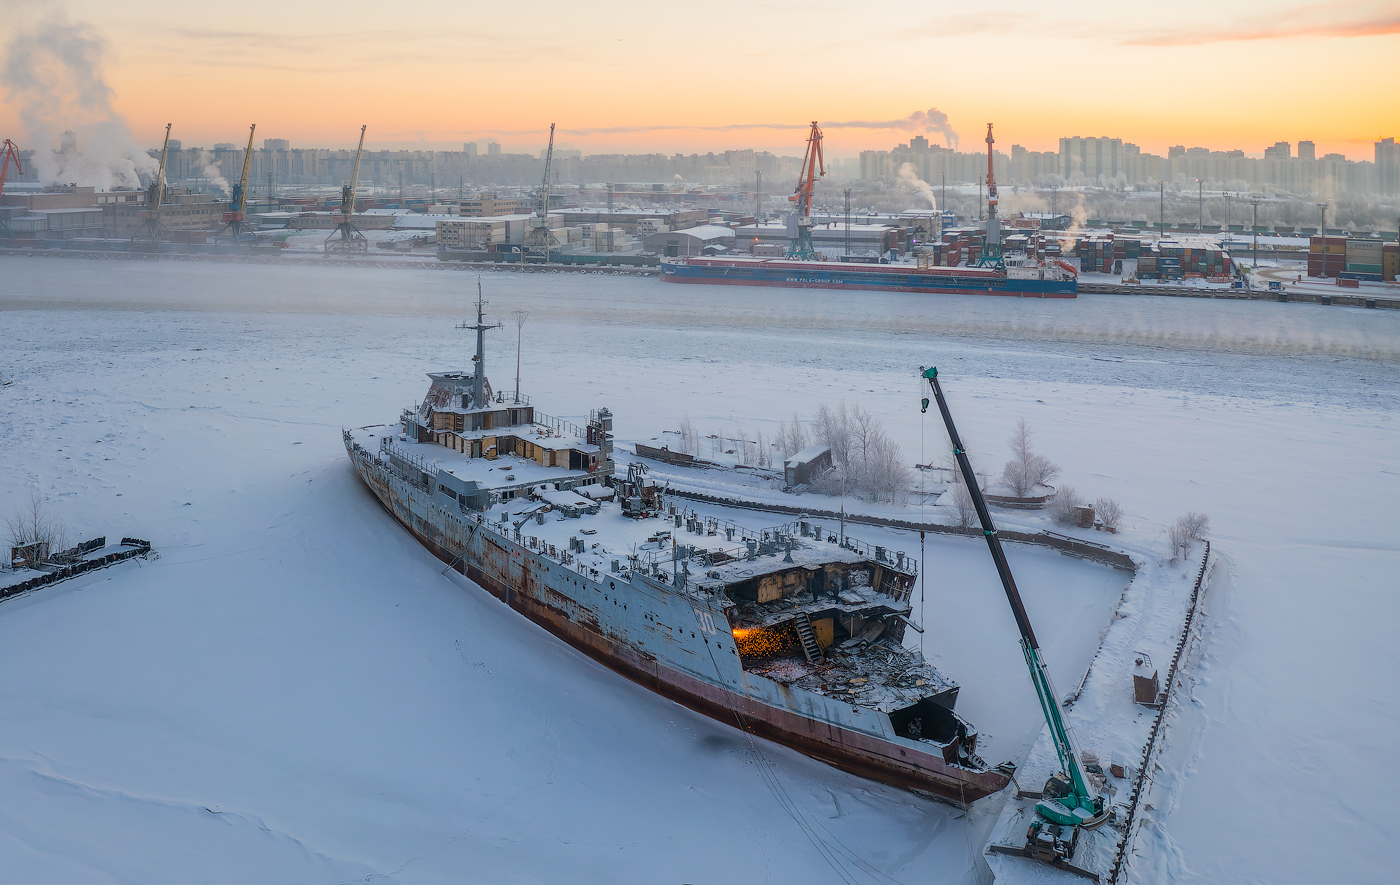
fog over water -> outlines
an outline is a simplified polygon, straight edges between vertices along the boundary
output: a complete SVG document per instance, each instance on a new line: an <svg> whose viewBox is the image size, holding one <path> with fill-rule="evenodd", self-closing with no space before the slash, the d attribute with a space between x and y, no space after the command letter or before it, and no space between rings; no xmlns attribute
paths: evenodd
<svg viewBox="0 0 1400 885"><path fill-rule="evenodd" d="M497 271L480 274L491 314L499 320L518 307L532 311L527 329L561 355L584 349L595 359L653 358L730 365L817 366L876 377L940 358L964 373L1252 396L1393 403L1400 374L1400 312L1315 305L1137 296L1083 295L1073 301L662 284L651 278ZM298 313L357 317L366 329L378 325L387 338L413 327L412 319L465 316L479 274L461 271L152 262L9 259L0 309L211 310L232 313ZM337 325L325 319L294 322L308 330ZM386 316L401 317L409 324L374 322ZM1046 357L1052 357L1053 378L1044 378ZM526 359L547 359L544 355L526 348Z"/></svg>

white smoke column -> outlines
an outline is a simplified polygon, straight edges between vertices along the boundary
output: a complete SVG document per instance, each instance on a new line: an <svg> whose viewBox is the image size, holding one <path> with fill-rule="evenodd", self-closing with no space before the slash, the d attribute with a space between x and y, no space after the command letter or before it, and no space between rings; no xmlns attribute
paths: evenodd
<svg viewBox="0 0 1400 885"><path fill-rule="evenodd" d="M934 209L938 208L933 189L930 184L916 176L912 163L905 162L900 165L898 172L899 179L902 184L925 195Z"/></svg>
<svg viewBox="0 0 1400 885"><path fill-rule="evenodd" d="M207 150L201 149L195 161L202 167L202 175L210 186L218 189L226 196L231 196L231 189L229 183L222 173L213 155Z"/></svg>
<svg viewBox="0 0 1400 885"><path fill-rule="evenodd" d="M1072 248L1087 225L1087 214L1084 204L1084 197L1082 193L1076 195L1076 203L1068 212L1071 222L1070 228L1059 236L1062 252L1066 252Z"/></svg>
<svg viewBox="0 0 1400 885"><path fill-rule="evenodd" d="M27 138L24 147L34 149L34 163L40 182L87 185L106 190L116 186L141 187L142 177L153 178L159 163L135 142L123 118L111 106L112 93L102 72L106 41L87 23L69 21L61 9L54 10L32 27L18 29L5 48L2 66L6 100L17 108ZM60 134L71 129L75 138L60 151L53 151Z"/></svg>
<svg viewBox="0 0 1400 885"><path fill-rule="evenodd" d="M931 107L926 111L917 111L910 115L907 121L911 128L920 128L927 132L935 132L943 135L945 146L956 151L960 140L958 134L952 128L946 114L935 107Z"/></svg>

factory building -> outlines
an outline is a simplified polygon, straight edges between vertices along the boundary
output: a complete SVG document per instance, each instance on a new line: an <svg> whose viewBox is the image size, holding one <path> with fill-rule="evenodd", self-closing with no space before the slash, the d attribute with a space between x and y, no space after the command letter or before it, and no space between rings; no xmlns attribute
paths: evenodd
<svg viewBox="0 0 1400 885"><path fill-rule="evenodd" d="M459 215L470 217L494 217L531 212L530 200L521 198L500 198L495 194L483 194L477 197L459 201Z"/></svg>
<svg viewBox="0 0 1400 885"><path fill-rule="evenodd" d="M568 221L569 226L587 223L596 224L600 223L615 227L620 227L632 234L642 233L640 227L644 222L654 226L664 225L665 230L680 230L708 223L710 215L709 209L616 209L610 212L606 209L562 209L557 213Z"/></svg>
<svg viewBox="0 0 1400 885"><path fill-rule="evenodd" d="M737 239L734 229L718 225L703 225L679 231L670 231L651 234L643 238L643 251L670 257L685 257L705 255L707 249L711 252L733 248Z"/></svg>

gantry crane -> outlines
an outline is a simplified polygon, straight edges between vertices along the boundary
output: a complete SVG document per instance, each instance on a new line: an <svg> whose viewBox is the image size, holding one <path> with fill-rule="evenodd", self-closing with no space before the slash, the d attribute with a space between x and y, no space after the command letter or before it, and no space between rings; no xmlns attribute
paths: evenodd
<svg viewBox="0 0 1400 885"><path fill-rule="evenodd" d="M1062 771L1050 777L1036 805L1036 814L1028 830L1026 846L992 846L993 851L1040 860L1061 869L1098 880L1097 875L1071 863L1081 829L1095 829L1112 816L1103 796L1092 791L1059 705L1043 657L968 456L965 451L939 383L937 368L921 369L922 377L927 380L946 427L958 468L969 492L997 571L1021 635L1022 649ZM930 401L924 397L921 407L926 411Z"/></svg>
<svg viewBox="0 0 1400 885"><path fill-rule="evenodd" d="M327 238L324 246L326 254L339 253L343 254L366 253L368 249L368 243L366 238L353 222L359 172L367 124L362 126L359 142L355 156L350 183L342 187L340 214L340 220L333 231Z"/></svg>
<svg viewBox="0 0 1400 885"><path fill-rule="evenodd" d="M167 123L157 174L147 191L146 209L141 212L142 223L136 232L131 236L131 242L148 241L153 248L158 244L161 236L168 233L162 222L161 213L165 187L165 171L167 163L169 139L172 124Z"/></svg>
<svg viewBox="0 0 1400 885"><path fill-rule="evenodd" d="M222 215L225 226L219 238L229 238L236 242L244 239L247 229L245 222L245 208L252 149L256 124L251 124L249 138L245 153L243 168L239 182L232 187L229 210Z"/></svg>
<svg viewBox="0 0 1400 885"><path fill-rule="evenodd" d="M544 173L541 186L537 196L535 211L530 221L530 229L527 246L527 250L530 255L540 255L547 264L549 260L550 248L558 244L548 224L549 197L551 186L552 155L556 123L551 123L549 140L545 160Z"/></svg>
<svg viewBox="0 0 1400 885"><path fill-rule="evenodd" d="M1003 264L997 208L998 204L998 193L993 172L993 124L989 123L985 140L987 147L987 170L986 179L988 188L986 233L983 248L978 261L978 266L998 266Z"/></svg>
<svg viewBox="0 0 1400 885"><path fill-rule="evenodd" d="M5 139L0 148L0 205L3 205L3 193L4 185L9 173L10 162L13 158L16 175L22 175L23 171L17 147L10 139ZM9 228L4 215L0 213L0 237L9 237L13 235Z"/></svg>
<svg viewBox="0 0 1400 885"><path fill-rule="evenodd" d="M817 257L811 234L812 225L811 207L816 179L825 175L822 141L823 136L817 121L812 121L804 161L795 192L788 199L795 204L794 211L788 216L787 231L791 239L787 257L792 259L809 260Z"/></svg>

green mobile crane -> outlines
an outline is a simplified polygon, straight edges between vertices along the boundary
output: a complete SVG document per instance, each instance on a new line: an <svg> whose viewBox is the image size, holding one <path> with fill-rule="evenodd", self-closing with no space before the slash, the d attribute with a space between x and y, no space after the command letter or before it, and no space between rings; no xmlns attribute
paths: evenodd
<svg viewBox="0 0 1400 885"><path fill-rule="evenodd" d="M1050 777L1036 805L1036 815L1029 828L1025 847L992 846L993 851L1036 859L1073 873L1097 880L1098 875L1071 863L1081 830L1096 828L1110 819L1111 814L1104 797L1092 791L1057 701L1043 657L984 499L939 383L937 369L920 369L932 391L948 433L959 470L973 501L980 524L1021 635L1021 646L1062 770ZM924 397L921 406L927 412L929 399Z"/></svg>

